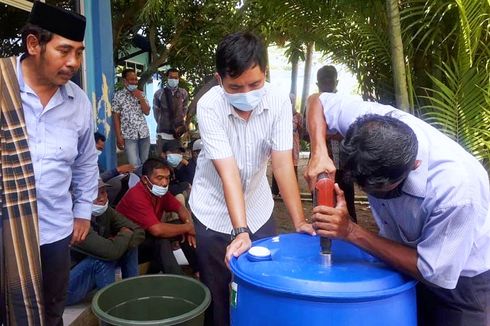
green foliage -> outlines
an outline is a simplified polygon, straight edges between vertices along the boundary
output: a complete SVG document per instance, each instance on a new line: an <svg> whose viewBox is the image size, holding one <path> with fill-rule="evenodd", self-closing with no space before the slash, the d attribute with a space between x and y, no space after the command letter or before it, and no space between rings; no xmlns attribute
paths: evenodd
<svg viewBox="0 0 490 326"><path fill-rule="evenodd" d="M374 0L226 0L175 0L171 1L153 0L119 0L114 2L121 9L130 6L128 10L114 14L116 20L133 21L131 27L122 28L120 34L129 36L138 33L146 36L152 46L152 60L157 63L149 69L155 71L164 63L177 67L186 73L186 79L197 88L202 81L214 71L214 53L217 42L227 33L238 30L249 30L261 35L268 44L274 43L285 48L285 53L292 63L305 58L305 44L315 42L317 48L335 62L343 63L357 76L363 98L394 105L393 78L387 14L384 1ZM404 0L399 2L410 101L416 113L452 137L480 159L490 161L489 147L490 67L490 1L462 0ZM121 41L118 49L123 52L125 43Z"/></svg>
<svg viewBox="0 0 490 326"><path fill-rule="evenodd" d="M423 107L425 118L429 122L435 125L453 139L462 145L479 159L489 159L490 139L488 136L488 129L490 112L487 100L488 96L480 86L487 82L488 84L488 76L480 72L474 67L464 70L457 66L457 63L453 60L452 64L444 64L439 68L443 73L443 81L431 76L434 86L430 91L433 95L425 97L432 103Z"/></svg>
<svg viewBox="0 0 490 326"><path fill-rule="evenodd" d="M470 0L405 0L400 2L402 29L410 101L418 114L454 139L481 160L490 161L489 121L490 85L489 79L490 73L490 2ZM364 98L394 105L390 46L384 1L370 0L333 0L329 1L295 0L288 1L270 0L268 10L276 10L275 25L279 36L287 36L277 40L278 45L290 41L287 53L290 59L298 52L297 48L312 39L316 42L316 46L335 61L345 63L357 77Z"/></svg>
<svg viewBox="0 0 490 326"><path fill-rule="evenodd" d="M13 6L2 3L0 3L0 57L7 57L15 55L19 55L22 51L21 44L21 31L29 16L29 12L17 8ZM49 0L48 2L51 4L62 7L68 10L75 10L75 2L71 0Z"/></svg>
<svg viewBox="0 0 490 326"><path fill-rule="evenodd" d="M214 53L217 43L223 36L237 28L239 20L235 19L239 14L237 7L238 1L225 0L203 1L176 0L172 1L151 0L145 1L129 0L112 1L113 7L113 26L115 42L115 52L121 57L125 56L135 34L139 34L148 40L151 51L151 62L147 70L142 74L140 84L144 83L165 64L178 68L185 76L186 80L195 86L202 84L204 78L214 72Z"/></svg>
<svg viewBox="0 0 490 326"><path fill-rule="evenodd" d="M309 142L305 140L301 139L300 142L300 151L309 152L310 150L310 142Z"/></svg>
<svg viewBox="0 0 490 326"><path fill-rule="evenodd" d="M490 17L490 3L482 1L462 0L455 0L442 3L435 1L413 1L412 6L407 9L407 20L419 19L423 24L417 25L413 22L407 26L407 31L411 31L413 36L409 44L413 46L412 53L418 53L431 54L427 59L430 63L423 72L429 77L425 82L426 86L419 84L416 90L420 102L425 103L421 108L423 116L427 121L435 125L482 161L490 162L490 135L488 131L490 123L490 51L487 45L490 37L489 21ZM428 28L428 24L434 21L434 13L440 13L439 19ZM412 74L422 74L418 70Z"/></svg>

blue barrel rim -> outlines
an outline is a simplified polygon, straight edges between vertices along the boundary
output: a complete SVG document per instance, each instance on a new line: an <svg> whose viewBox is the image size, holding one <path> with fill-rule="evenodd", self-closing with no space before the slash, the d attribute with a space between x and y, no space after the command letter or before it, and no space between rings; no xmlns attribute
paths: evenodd
<svg viewBox="0 0 490 326"><path fill-rule="evenodd" d="M211 297L210 290L202 282L186 276L173 274L156 274L154 275L143 275L127 278L107 286L97 291L92 300L91 306L92 310L97 318L103 321L111 324L115 324L119 326L134 326L135 321L140 325L173 325L177 323L183 323L196 317L205 312L211 302ZM169 278L182 279L194 283L202 288L204 292L204 300L196 307L190 311L178 316L165 319L166 320L148 320L144 321L136 320L129 320L116 317L109 314L104 311L96 304L101 296L113 286L125 282L135 279L150 278Z"/></svg>
<svg viewBox="0 0 490 326"><path fill-rule="evenodd" d="M313 290L308 293L303 292L298 289L291 288L285 289L254 278L241 270L238 265L238 259L241 258L232 256L230 263L230 268L232 275L237 277L247 283L247 285L260 289L282 294L286 296L291 296L312 299L310 298L335 300L340 301L350 300L359 301L363 301L375 299L381 299L393 296L406 291L415 286L419 282L416 280L411 278L399 285L388 289L382 289L373 291L355 292L322 292ZM273 237L267 237L253 242L252 246L261 244L275 238ZM289 235L296 235L301 233L292 233ZM399 275L404 273L396 271Z"/></svg>
<svg viewBox="0 0 490 326"><path fill-rule="evenodd" d="M287 290L277 287L272 286L267 283L258 281L240 271L233 270L233 275L245 282L249 286L262 290L266 290L274 293L278 293L287 296L293 296L298 298L317 299L326 299L340 301L347 301L351 302L358 301L374 301L371 299L382 299L393 296L406 291L414 287L419 282L416 280L411 280L397 287L383 290L362 292L331 292L327 293L323 292L317 292L313 291L307 294L289 289ZM231 262L230 266L236 258L234 257ZM234 282L240 285L239 282Z"/></svg>

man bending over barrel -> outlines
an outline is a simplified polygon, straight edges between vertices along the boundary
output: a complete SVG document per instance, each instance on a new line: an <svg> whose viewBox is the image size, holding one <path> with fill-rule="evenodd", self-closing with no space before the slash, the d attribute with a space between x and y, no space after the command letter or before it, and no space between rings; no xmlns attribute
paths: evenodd
<svg viewBox="0 0 490 326"><path fill-rule="evenodd" d="M308 126L311 139L312 157L305 175L311 186L318 174L325 171L331 174L335 173L334 165L328 156L325 144L326 135L338 132L344 137L340 150L342 169L367 193L372 212L380 230L379 236L350 221L342 190L336 185L337 203L335 208L320 206L313 209L313 221L319 235L346 240L375 255L402 272L410 275L420 281L417 289L418 315L419 325L443 326L464 325L490 325L490 246L489 181L487 173L480 163L459 145L425 122L411 115L389 106L341 97L335 94L324 93L310 96L308 104Z"/></svg>

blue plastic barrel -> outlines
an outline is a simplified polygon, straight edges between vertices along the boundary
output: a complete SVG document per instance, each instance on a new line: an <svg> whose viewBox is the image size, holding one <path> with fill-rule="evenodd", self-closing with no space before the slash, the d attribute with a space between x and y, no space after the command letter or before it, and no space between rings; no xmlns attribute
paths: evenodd
<svg viewBox="0 0 490 326"><path fill-rule="evenodd" d="M319 238L301 234L285 234L272 238L264 239L254 242L253 246L265 247L270 250L270 256L258 257L246 254L232 260L230 265L233 275L231 287L231 325L236 326L265 325L295 325L318 325L409 326L417 325L417 318L415 288L416 281L397 272L367 253L347 242L336 240L332 241L332 260L330 266L324 266L320 252Z"/></svg>

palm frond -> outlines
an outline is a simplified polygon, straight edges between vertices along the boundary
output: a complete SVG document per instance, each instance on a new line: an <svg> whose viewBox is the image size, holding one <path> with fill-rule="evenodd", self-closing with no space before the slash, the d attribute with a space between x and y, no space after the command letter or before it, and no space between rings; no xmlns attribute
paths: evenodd
<svg viewBox="0 0 490 326"><path fill-rule="evenodd" d="M480 70L475 67L468 69L462 69L455 60L449 64L444 64L438 68L443 72L443 80L437 78L431 75L430 77L434 84L434 88L427 90L433 95L424 97L431 102L422 108L424 112L423 118L440 129L453 139L459 143L479 159L486 159L490 158L488 149L490 142L490 138L487 132L488 128L487 122L490 117L488 107L488 90L482 89L480 85L485 85L488 81L488 74L484 71Z"/></svg>

